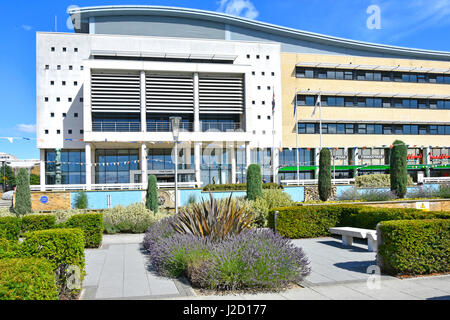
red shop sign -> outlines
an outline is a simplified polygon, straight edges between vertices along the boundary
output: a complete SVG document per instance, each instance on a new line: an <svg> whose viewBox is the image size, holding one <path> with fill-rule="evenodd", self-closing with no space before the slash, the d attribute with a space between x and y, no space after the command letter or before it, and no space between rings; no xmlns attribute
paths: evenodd
<svg viewBox="0 0 450 320"><path fill-rule="evenodd" d="M409 154L407 158L409 160L422 159L423 155L422 154L418 155L415 155Z"/></svg>
<svg viewBox="0 0 450 320"><path fill-rule="evenodd" d="M437 160L450 159L450 155L441 155L439 156L430 156L430 159L433 160Z"/></svg>

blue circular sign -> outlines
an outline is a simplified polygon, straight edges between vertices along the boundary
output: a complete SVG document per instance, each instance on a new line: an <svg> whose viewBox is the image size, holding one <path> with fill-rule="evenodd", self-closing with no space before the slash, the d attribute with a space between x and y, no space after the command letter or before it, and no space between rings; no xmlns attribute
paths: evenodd
<svg viewBox="0 0 450 320"><path fill-rule="evenodd" d="M40 200L42 202L40 203L47 204L49 202L49 198L46 196L42 196Z"/></svg>

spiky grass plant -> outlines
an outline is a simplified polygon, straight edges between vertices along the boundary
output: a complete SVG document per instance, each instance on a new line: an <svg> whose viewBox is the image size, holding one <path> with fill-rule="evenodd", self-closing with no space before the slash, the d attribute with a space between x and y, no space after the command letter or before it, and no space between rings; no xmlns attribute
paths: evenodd
<svg viewBox="0 0 450 320"><path fill-rule="evenodd" d="M177 233L182 234L190 234L213 241L213 242L223 240L226 236L233 235L238 235L245 230L249 229L253 221L253 215L241 205L238 200L233 200L231 195L228 199L218 201L210 194L210 201L203 201L199 204L195 204L181 209L179 213L172 222L172 226Z"/></svg>

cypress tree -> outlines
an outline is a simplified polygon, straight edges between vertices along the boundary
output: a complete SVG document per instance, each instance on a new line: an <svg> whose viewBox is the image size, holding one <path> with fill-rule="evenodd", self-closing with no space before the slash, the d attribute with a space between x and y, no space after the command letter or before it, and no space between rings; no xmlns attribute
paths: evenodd
<svg viewBox="0 0 450 320"><path fill-rule="evenodd" d="M404 198L406 194L407 190L408 177L407 168L407 148L403 141L397 140L393 143L393 147L391 151L390 162L390 169L391 191L399 198Z"/></svg>
<svg viewBox="0 0 450 320"><path fill-rule="evenodd" d="M320 153L319 174L318 188L320 200L323 201L327 201L330 197L332 192L331 173L331 154L328 148L323 148Z"/></svg>
<svg viewBox="0 0 450 320"><path fill-rule="evenodd" d="M77 196L76 204L76 208L79 209L87 209L88 207L88 197L86 193L84 192L79 192Z"/></svg>
<svg viewBox="0 0 450 320"><path fill-rule="evenodd" d="M29 176L27 170L21 167L18 172L17 179L16 177L17 184L16 197L15 208L15 212L19 215L24 215L32 212L31 195L29 181Z"/></svg>
<svg viewBox="0 0 450 320"><path fill-rule="evenodd" d="M156 213L158 212L159 203L158 199L157 180L156 176L152 175L150 175L148 181L148 186L146 198L146 208Z"/></svg>
<svg viewBox="0 0 450 320"><path fill-rule="evenodd" d="M247 198L250 200L255 200L263 195L262 188L262 179L261 168L258 164L253 164L249 166L247 176Z"/></svg>

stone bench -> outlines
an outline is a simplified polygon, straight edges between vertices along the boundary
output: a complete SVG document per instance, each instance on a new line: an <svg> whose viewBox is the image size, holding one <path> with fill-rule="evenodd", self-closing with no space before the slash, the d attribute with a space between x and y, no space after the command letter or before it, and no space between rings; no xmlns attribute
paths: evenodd
<svg viewBox="0 0 450 320"><path fill-rule="evenodd" d="M368 250L371 252L377 252L378 247L377 240L377 232L374 230L356 228L346 227L341 228L331 228L330 231L333 234L342 235L342 240L344 245L351 246L353 245L353 238L368 239Z"/></svg>

